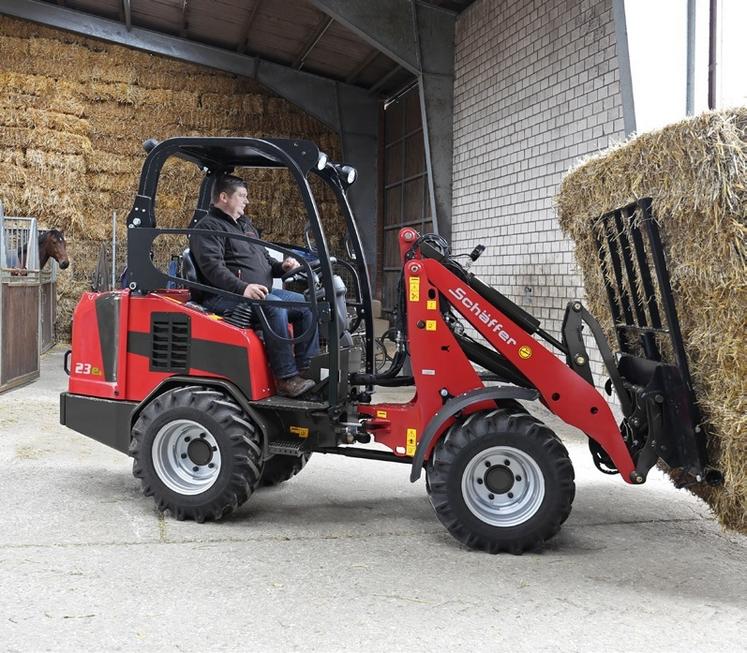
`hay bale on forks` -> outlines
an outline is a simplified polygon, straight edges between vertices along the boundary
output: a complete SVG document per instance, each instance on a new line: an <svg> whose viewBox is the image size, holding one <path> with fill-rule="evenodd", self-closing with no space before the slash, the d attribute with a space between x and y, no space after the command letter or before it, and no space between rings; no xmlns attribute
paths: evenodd
<svg viewBox="0 0 747 653"><path fill-rule="evenodd" d="M723 487L711 487L700 483L689 488L711 506L722 526L747 533L747 352L745 348L747 328L747 107L732 110L707 113L634 138L584 161L565 176L556 200L561 227L574 241L590 310L603 324L612 344L615 340L595 237L601 215L645 197L653 198L653 215L659 224L676 307L697 400L707 428L709 461L724 473ZM677 470L669 470L674 479Z"/></svg>

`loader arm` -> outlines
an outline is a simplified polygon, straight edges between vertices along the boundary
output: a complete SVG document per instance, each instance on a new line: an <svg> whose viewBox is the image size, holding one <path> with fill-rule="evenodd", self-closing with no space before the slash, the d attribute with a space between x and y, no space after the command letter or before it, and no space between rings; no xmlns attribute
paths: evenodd
<svg viewBox="0 0 747 653"><path fill-rule="evenodd" d="M420 283L425 279L436 288L444 299L526 378L539 393L542 401L552 412L569 424L578 428L599 444L608 455L627 483L639 483L643 480L635 471L635 465L611 410L602 395L591 385L499 309L435 259L419 258L408 262L405 267L405 284ZM408 310L416 307L408 306Z"/></svg>

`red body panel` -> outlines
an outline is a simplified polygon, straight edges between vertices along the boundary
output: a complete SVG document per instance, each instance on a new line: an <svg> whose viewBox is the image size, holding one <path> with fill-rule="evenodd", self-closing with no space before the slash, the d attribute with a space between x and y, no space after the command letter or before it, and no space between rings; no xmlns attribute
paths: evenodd
<svg viewBox="0 0 747 653"><path fill-rule="evenodd" d="M213 314L206 314L186 306L187 294L183 291L155 293L144 296L132 295L128 290L111 293L85 293L76 308L73 319L71 371L69 389L70 393L113 399L139 401L145 398L155 387L173 374L150 370L149 356L128 350L129 334L148 336L151 326L151 313L156 312L177 312L189 315L192 341L200 340L227 345L243 350L250 373L248 379L229 378L208 370L190 367L188 375L222 378L237 384L248 384L251 399L259 399L275 394L274 384L263 345L253 330L234 327ZM96 301L108 296L117 296L119 304L118 320L103 321L97 313ZM116 367L113 379L106 381L104 374L104 347L110 346L116 341ZM101 330L110 330L104 335Z"/></svg>
<svg viewBox="0 0 747 653"><path fill-rule="evenodd" d="M478 375L460 348L438 309L438 290L425 274L421 260L413 260L405 265L405 291L407 304L408 342L412 372L417 390L415 397L406 404L376 404L359 406L359 413L375 418L367 422L367 428L373 432L376 441L389 447L398 455L412 456L428 423L449 398L484 386ZM403 262L405 254L417 237L417 231L405 229L400 232L400 249ZM464 410L465 414L495 408L495 402L485 401L473 405ZM453 419L443 427L448 428Z"/></svg>
<svg viewBox="0 0 747 653"><path fill-rule="evenodd" d="M360 413L374 416L386 414L387 423L377 418L370 425L375 428L376 440L394 448L405 449L410 456L415 447L407 441L407 429L416 428L418 441L423 429L441 405L439 390L445 387L451 396L482 387L482 383L446 326L438 309L438 293L443 294L460 314L497 350L513 363L538 390L545 405L567 423L576 427L599 443L608 454L626 482L631 483L631 474L635 466L608 404L598 391L525 331L437 261L417 258L404 263L404 256L418 236L411 228L400 231L400 243L405 273L405 289L408 319L408 343L418 394L410 403L403 406L384 404L360 407ZM470 411L494 406L493 402L483 402L483 406L475 405Z"/></svg>
<svg viewBox="0 0 747 653"><path fill-rule="evenodd" d="M122 342L123 336L126 350L126 331L122 334L121 324L127 324L127 314L129 306L129 289L113 293L97 293L89 292L83 293L73 313L72 354L70 361L70 378L67 389L72 393L108 399L124 399L124 381L126 372L122 364ZM96 300L105 295L119 298L119 321L114 326L113 338L117 343L119 350L112 380L106 381L104 374L104 358L101 348L99 322L96 312Z"/></svg>
<svg viewBox="0 0 747 653"><path fill-rule="evenodd" d="M463 353L450 330L446 325L438 308L437 290L426 276L422 276L423 268L421 261L411 261L405 268L410 361L417 391L416 395L408 404L390 404L360 405L359 413L375 417L368 424L368 428L373 431L376 441L390 447L396 454L412 456L426 426L449 398L483 386L479 376ZM495 408L495 402L485 401L470 406L465 413Z"/></svg>
<svg viewBox="0 0 747 653"><path fill-rule="evenodd" d="M515 365L540 393L543 402L550 410L567 423L578 428L601 445L627 482L632 482L631 475L635 467L610 407L598 391L541 344L444 267L434 260L424 259L422 263L426 274L449 300L456 310L480 332L482 336Z"/></svg>

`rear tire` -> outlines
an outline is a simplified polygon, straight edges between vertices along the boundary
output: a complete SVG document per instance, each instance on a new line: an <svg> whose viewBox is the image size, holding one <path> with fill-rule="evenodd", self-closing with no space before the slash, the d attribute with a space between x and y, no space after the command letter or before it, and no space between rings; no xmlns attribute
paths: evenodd
<svg viewBox="0 0 747 653"><path fill-rule="evenodd" d="M575 491L573 468L565 448L555 434L541 422L526 413L497 410L488 413L474 413L462 422L454 425L438 443L426 468L430 500L439 519L456 539L470 548L496 553L505 551L517 554L535 548L557 533L570 513Z"/></svg>
<svg viewBox="0 0 747 653"><path fill-rule="evenodd" d="M133 428L129 453L133 458L133 475L140 479L144 496L152 496L160 512L168 510L179 520L192 519L198 522L221 519L247 500L260 481L262 454L259 430L231 398L219 391L198 386L187 386L168 391L152 400L142 412Z"/></svg>
<svg viewBox="0 0 747 653"><path fill-rule="evenodd" d="M299 456L277 454L265 461L261 479L262 485L267 487L276 485L289 480L303 469L311 456L311 453L306 453Z"/></svg>

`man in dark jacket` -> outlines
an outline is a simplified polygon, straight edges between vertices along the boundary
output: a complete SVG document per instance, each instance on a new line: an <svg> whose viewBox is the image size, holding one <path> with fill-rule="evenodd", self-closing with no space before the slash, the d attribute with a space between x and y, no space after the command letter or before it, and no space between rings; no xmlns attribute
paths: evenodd
<svg viewBox="0 0 747 653"><path fill-rule="evenodd" d="M250 299L272 301L306 301L301 294L271 287L273 279L282 275L300 264L290 256L281 262L274 260L263 246L234 238L218 235L192 234L189 246L200 273L210 285L242 295ZM273 332L283 335L288 334L288 323L292 324L297 335L314 328L315 332L309 340L293 345L266 337L267 354L276 382L278 393L290 397L299 396L313 387L314 383L298 374L309 367L310 358L318 352L318 332L312 313L307 307L297 308L273 307L266 304L261 307ZM248 202L247 187L243 180L235 176L226 175L217 179L213 188L211 209L194 227L239 236L259 237L257 231L243 212ZM240 300L216 295L209 295L200 302L205 308L221 315L228 313L238 304Z"/></svg>

